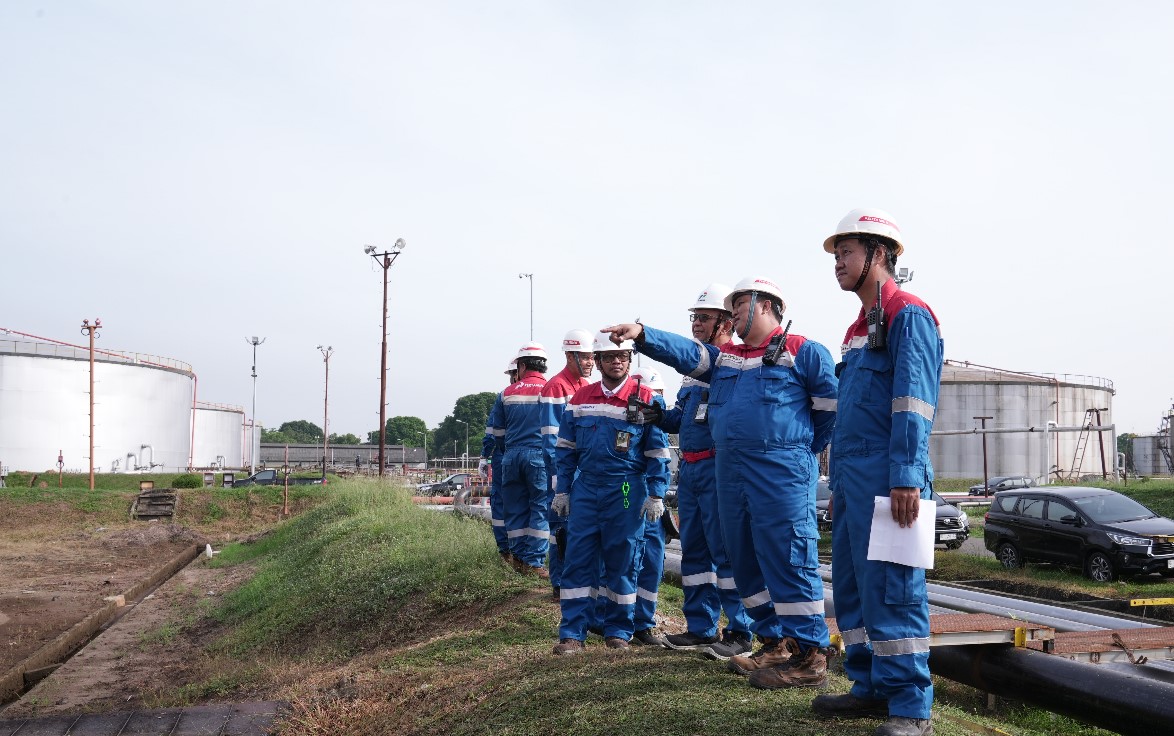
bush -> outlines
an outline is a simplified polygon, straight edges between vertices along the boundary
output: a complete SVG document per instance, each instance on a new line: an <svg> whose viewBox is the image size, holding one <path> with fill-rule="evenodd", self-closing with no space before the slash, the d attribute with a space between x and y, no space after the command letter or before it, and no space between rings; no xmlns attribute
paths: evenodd
<svg viewBox="0 0 1174 736"><path fill-rule="evenodd" d="M172 487L178 489L195 489L203 487L203 481L201 476L194 474L183 474L177 476L172 483Z"/></svg>

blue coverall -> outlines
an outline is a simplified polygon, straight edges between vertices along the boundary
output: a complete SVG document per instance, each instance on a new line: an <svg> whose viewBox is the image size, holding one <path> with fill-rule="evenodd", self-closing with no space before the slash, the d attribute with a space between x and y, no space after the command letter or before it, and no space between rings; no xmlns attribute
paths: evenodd
<svg viewBox="0 0 1174 736"><path fill-rule="evenodd" d="M546 405L547 415L552 423L543 429L544 451L548 476L552 479L557 477L555 449L560 421L567 403L577 390L589 384L588 380L583 378L569 366L548 380L540 395L540 402ZM565 528L565 519L552 512L548 512L548 521L550 536L549 572L552 589L556 591L560 588L565 550L559 550L557 546L557 534ZM548 510L556 490L553 483L548 495L547 506Z"/></svg>
<svg viewBox="0 0 1174 736"><path fill-rule="evenodd" d="M637 389L635 380L627 379L611 397L606 395L601 384L591 384L575 393L562 418L556 449L560 492L569 492L570 510L567 519L567 542L561 591L562 619L559 630L559 638L585 640L595 596L607 595L604 636L629 640L634 632L634 611L637 598L637 577L643 545L644 519L641 509L648 495L663 497L669 480L667 435L653 424L629 424L624 417L628 396ZM606 592L596 589L600 553L605 567ZM641 385L639 399L649 402L653 393Z"/></svg>
<svg viewBox="0 0 1174 736"><path fill-rule="evenodd" d="M708 409L709 385L687 375L683 379L674 408L666 412L659 425L667 434L678 434L683 457L679 467L677 499L681 548L681 571L684 599L682 607L688 631L703 637L716 636L721 610L725 610L728 622L725 632L748 635L750 622L739 595L721 532L715 456L709 422L706 417L698 418L698 409L704 403Z"/></svg>
<svg viewBox="0 0 1174 736"><path fill-rule="evenodd" d="M889 700L889 715L918 719L930 719L933 691L928 663L930 634L925 570L888 562L867 560L875 496L888 497L892 488L908 487L921 489L921 498L928 498L932 488L933 472L928 450L943 362L943 344L935 315L920 299L903 291L891 279L882 286L881 301L887 324L887 348L866 348L867 326L864 309L846 334L840 378L840 412L832 444L830 483L833 503L833 582L837 621L846 649L844 668L856 697Z"/></svg>
<svg viewBox="0 0 1174 736"><path fill-rule="evenodd" d="M654 521L645 520L643 535L643 547L637 579L637 597L634 614L634 632L654 628L656 624L655 619L660 584L663 578L666 541L662 519L658 518ZM663 397L654 393L653 401L663 412L667 411Z"/></svg>
<svg viewBox="0 0 1174 736"><path fill-rule="evenodd" d="M498 448L493 433L492 427L487 426L482 448L482 457L490 460L491 470L490 497L491 525L495 540L499 553L509 553L509 546L505 528L504 515L501 486L501 462L503 454Z"/></svg>
<svg viewBox="0 0 1174 736"><path fill-rule="evenodd" d="M503 450L502 469L502 485L506 531L511 553L529 567L543 568L547 557L549 529L547 520L549 482L543 452L542 430L551 424L549 405L540 403L539 395L547 379L538 371L523 371L518 381L505 389L491 411L490 424L499 448Z"/></svg>
<svg viewBox="0 0 1174 736"><path fill-rule="evenodd" d="M716 473L722 534L745 610L752 620L751 630L761 638L793 638L802 650L830 645L824 614L823 587L818 571L815 499L818 470L816 454L826 446L835 420L837 382L830 353L821 345L797 335L788 336L784 350L773 367L762 360L770 338L784 330L776 328L762 346L728 344L716 347L645 326L635 348L684 374L710 384L709 419L716 450Z"/></svg>

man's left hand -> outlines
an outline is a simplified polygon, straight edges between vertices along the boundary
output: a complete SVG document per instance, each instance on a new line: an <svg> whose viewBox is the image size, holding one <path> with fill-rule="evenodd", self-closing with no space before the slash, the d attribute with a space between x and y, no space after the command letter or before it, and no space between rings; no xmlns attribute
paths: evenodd
<svg viewBox="0 0 1174 736"><path fill-rule="evenodd" d="M891 489L890 495L892 519L902 527L910 527L917 518L919 510L920 490L915 488L904 487Z"/></svg>

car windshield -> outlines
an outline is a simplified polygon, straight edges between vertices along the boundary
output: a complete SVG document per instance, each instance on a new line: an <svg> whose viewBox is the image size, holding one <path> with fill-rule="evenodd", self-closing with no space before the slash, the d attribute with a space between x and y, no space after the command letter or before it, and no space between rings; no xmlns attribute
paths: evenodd
<svg viewBox="0 0 1174 736"><path fill-rule="evenodd" d="M440 481L441 483L458 481L463 478L463 474L453 474Z"/></svg>
<svg viewBox="0 0 1174 736"><path fill-rule="evenodd" d="M1151 518L1156 516L1152 511L1132 499L1116 493L1105 494L1073 499L1077 507L1093 521L1099 523L1111 523Z"/></svg>
<svg viewBox="0 0 1174 736"><path fill-rule="evenodd" d="M946 505L950 505L948 502L935 491L931 492L931 496L938 506Z"/></svg>

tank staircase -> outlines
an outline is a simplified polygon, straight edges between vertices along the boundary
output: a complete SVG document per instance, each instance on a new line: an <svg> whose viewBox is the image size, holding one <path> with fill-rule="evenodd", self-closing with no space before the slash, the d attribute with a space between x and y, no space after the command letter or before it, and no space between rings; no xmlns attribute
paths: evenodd
<svg viewBox="0 0 1174 736"><path fill-rule="evenodd" d="M1158 431L1156 439L1156 445L1164 460L1166 468L1168 473L1174 474L1174 458L1172 458L1170 445L1171 423L1171 417L1174 413L1174 409L1170 409L1162 419Z"/></svg>

